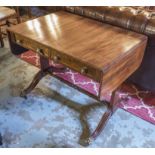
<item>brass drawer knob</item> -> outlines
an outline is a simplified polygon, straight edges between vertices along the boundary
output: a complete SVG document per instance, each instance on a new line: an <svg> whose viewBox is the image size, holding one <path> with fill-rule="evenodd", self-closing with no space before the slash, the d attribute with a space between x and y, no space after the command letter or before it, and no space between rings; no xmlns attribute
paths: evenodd
<svg viewBox="0 0 155 155"><path fill-rule="evenodd" d="M38 48L37 48L36 52L42 55L44 55L44 53L42 49Z"/></svg>
<svg viewBox="0 0 155 155"><path fill-rule="evenodd" d="M60 59L60 57L59 56L55 56L54 55L53 60L55 63L59 61Z"/></svg>
<svg viewBox="0 0 155 155"><path fill-rule="evenodd" d="M88 68L87 67L83 67L81 70L81 74L85 74L88 73Z"/></svg>
<svg viewBox="0 0 155 155"><path fill-rule="evenodd" d="M23 42L20 40L16 40L16 43L21 44Z"/></svg>

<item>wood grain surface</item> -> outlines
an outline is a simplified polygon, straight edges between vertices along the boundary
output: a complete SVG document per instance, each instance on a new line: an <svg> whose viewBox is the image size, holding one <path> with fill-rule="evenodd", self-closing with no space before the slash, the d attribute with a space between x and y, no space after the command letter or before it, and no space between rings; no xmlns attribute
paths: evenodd
<svg viewBox="0 0 155 155"><path fill-rule="evenodd" d="M53 13L12 27L7 30L14 34L15 34L16 42L22 46L39 52L39 53L45 55L45 56L55 60L56 62L61 63L101 83L100 94L108 90L114 90L136 70L140 64L143 56L147 41L147 37L143 35L127 30L106 24L90 19L84 17L61 11L59 12Z"/></svg>

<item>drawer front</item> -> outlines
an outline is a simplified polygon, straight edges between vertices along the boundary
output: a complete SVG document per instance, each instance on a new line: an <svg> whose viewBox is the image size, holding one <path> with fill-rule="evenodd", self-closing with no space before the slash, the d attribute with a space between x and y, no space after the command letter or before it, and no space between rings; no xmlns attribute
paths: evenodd
<svg viewBox="0 0 155 155"><path fill-rule="evenodd" d="M82 74L83 75L84 75L93 79L98 82L100 82L102 75L102 71L96 69L91 66L89 66L89 65L82 62L78 60L73 58L74 57L68 56L66 55L57 51L53 50L52 50L51 54L51 58L55 63L59 63L64 65L71 69L72 69Z"/></svg>
<svg viewBox="0 0 155 155"><path fill-rule="evenodd" d="M38 53L53 60L55 63L59 63L65 65L65 66L78 72L81 73L81 74L91 78L98 82L100 82L102 76L102 72L90 66L89 65L82 62L73 58L74 57L68 56L51 48L49 48L36 42L23 37L19 35L15 34L15 39L16 43L28 49L30 49L37 52Z"/></svg>
<svg viewBox="0 0 155 155"><path fill-rule="evenodd" d="M21 46L26 47L24 48L30 49L46 57L49 57L49 49L46 47L34 41L30 40L26 38L23 38L22 36L15 34L15 42Z"/></svg>

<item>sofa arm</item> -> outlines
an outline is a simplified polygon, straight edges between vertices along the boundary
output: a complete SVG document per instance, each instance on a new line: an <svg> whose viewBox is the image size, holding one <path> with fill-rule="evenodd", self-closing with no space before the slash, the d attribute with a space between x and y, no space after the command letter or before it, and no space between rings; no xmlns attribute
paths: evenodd
<svg viewBox="0 0 155 155"><path fill-rule="evenodd" d="M142 8L135 7L110 7L106 6L96 7L81 7L83 6L77 7L73 7L67 6L69 7L64 7L65 10L75 14L77 14L97 20L101 21L105 23L111 24L115 26L117 26L140 33L150 36L155 35L155 13L152 11L148 11Z"/></svg>

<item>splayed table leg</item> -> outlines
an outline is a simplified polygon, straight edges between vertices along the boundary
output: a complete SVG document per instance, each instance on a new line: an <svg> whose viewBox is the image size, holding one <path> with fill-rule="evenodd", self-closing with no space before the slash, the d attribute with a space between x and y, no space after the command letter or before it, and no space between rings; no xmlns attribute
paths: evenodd
<svg viewBox="0 0 155 155"><path fill-rule="evenodd" d="M102 131L106 125L108 121L113 114L117 109L117 105L119 100L119 98L116 94L116 90L117 92L120 88L119 86L119 88L114 91L113 91L110 102L102 101L101 104L106 104L107 108L106 112L103 114L95 130L90 134L90 132L86 118L86 114L88 114L88 111L84 111L86 112L84 113L82 118L81 119L80 118L81 122L83 128L83 131L80 137L79 143L84 146L87 146L92 143L91 142L97 138ZM87 139L86 137L87 135Z"/></svg>
<svg viewBox="0 0 155 155"><path fill-rule="evenodd" d="M60 72L58 71L62 72L64 68L59 68L51 67L49 64L49 63L48 59L43 56L40 55L40 66L41 64L40 68L41 68L39 71L34 77L32 81L28 87L21 92L20 96L25 98L25 99L27 98L27 94L29 94L36 86L42 78L48 74L49 70L53 72Z"/></svg>

